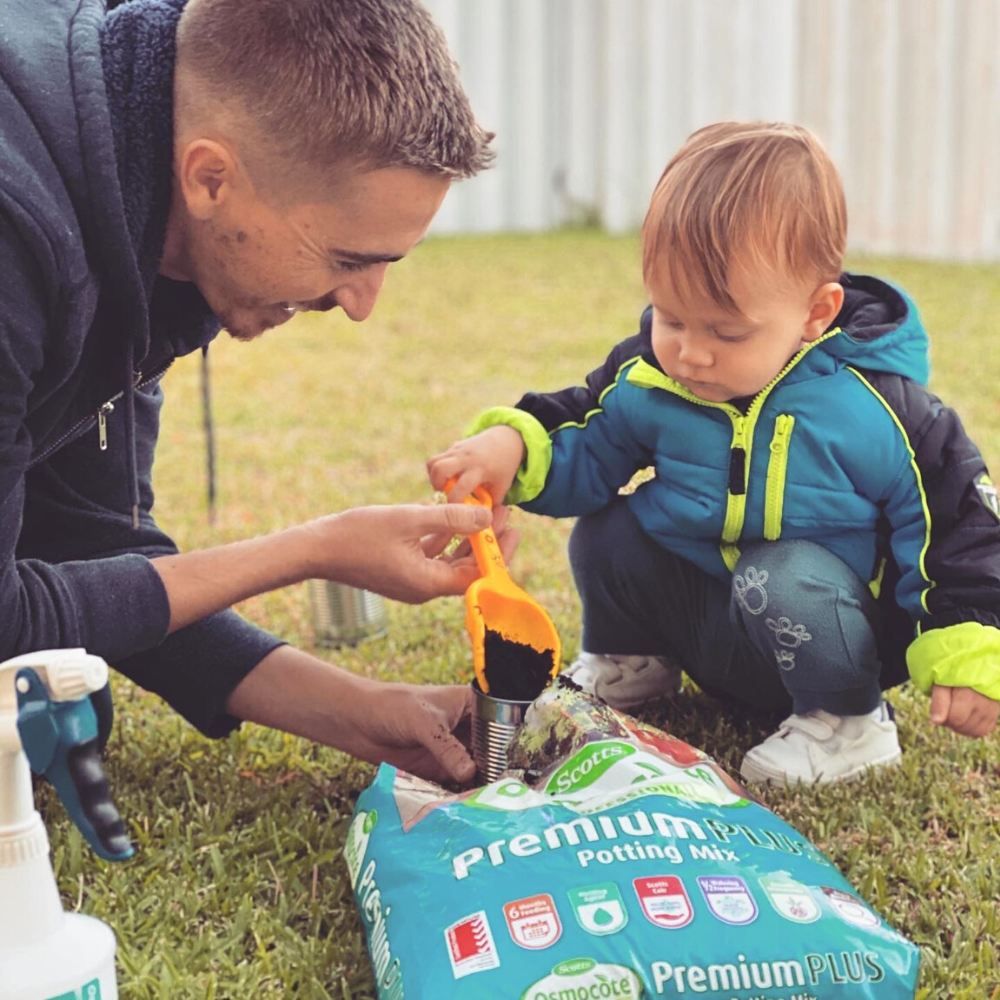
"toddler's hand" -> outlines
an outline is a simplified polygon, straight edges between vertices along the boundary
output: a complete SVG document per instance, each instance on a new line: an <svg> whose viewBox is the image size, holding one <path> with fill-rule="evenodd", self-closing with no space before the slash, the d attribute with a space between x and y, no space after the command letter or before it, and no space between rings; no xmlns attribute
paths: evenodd
<svg viewBox="0 0 1000 1000"><path fill-rule="evenodd" d="M487 429L471 437L456 442L443 452L429 459L426 465L431 485L441 491L450 479L455 478L455 482L448 494L449 501L460 502L478 485L486 486L496 504L501 504L510 488L525 455L525 446L520 434L510 426L498 425Z"/></svg>
<svg viewBox="0 0 1000 1000"><path fill-rule="evenodd" d="M970 688L935 685L931 692L930 715L931 722L936 725L944 725L961 734L972 737L982 737L990 734L995 728L1000 711L1000 703Z"/></svg>

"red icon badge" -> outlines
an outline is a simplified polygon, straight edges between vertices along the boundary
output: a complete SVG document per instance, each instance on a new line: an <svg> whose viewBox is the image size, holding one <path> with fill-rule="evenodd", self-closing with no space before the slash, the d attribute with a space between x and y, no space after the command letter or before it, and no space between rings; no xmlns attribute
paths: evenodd
<svg viewBox="0 0 1000 1000"><path fill-rule="evenodd" d="M672 875L639 878L633 879L633 886L645 916L650 922L659 927L673 929L683 927L692 921L694 915L690 900L680 878Z"/></svg>

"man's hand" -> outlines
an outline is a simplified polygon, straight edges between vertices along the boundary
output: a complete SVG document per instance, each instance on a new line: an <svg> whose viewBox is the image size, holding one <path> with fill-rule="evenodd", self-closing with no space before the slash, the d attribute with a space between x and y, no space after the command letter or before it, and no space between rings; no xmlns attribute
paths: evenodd
<svg viewBox="0 0 1000 1000"><path fill-rule="evenodd" d="M1000 703L970 688L935 685L931 691L930 714L931 722L936 725L944 725L958 733L971 737L983 737L989 735L995 728L1000 712Z"/></svg>
<svg viewBox="0 0 1000 1000"><path fill-rule="evenodd" d="M467 748L472 698L470 686L415 685L402 683L386 683L371 692L369 709L359 715L349 751L355 756L373 763L384 761L416 775L438 782L470 783L475 774L475 766Z"/></svg>
<svg viewBox="0 0 1000 1000"><path fill-rule="evenodd" d="M504 551L510 553L514 540L506 525L507 511L500 507L493 513L481 507L461 504L359 507L312 522L304 528L312 532L313 576L333 580L380 593L390 598L411 603L419 603L438 596L462 594L480 574L466 544L447 556L442 554L455 535L467 535L492 525Z"/></svg>
<svg viewBox="0 0 1000 1000"><path fill-rule="evenodd" d="M456 442L443 452L429 459L426 466L431 485L438 490L443 490L450 479L454 478L455 482L448 494L450 500L457 501L464 499L477 486L482 485L491 493L495 504L501 504L509 491L526 452L522 436L510 426L498 425L487 429L471 437Z"/></svg>
<svg viewBox="0 0 1000 1000"><path fill-rule="evenodd" d="M454 536L470 534L492 525L505 554L509 556L516 541L506 527L506 511L498 507L492 512L477 506L451 504L361 507L325 517L277 533L213 548L153 558L152 565L162 580L170 609L169 633L247 598L311 578L332 580L371 590L395 599L416 603L438 596L461 594L479 574L467 546L447 555L441 555Z"/></svg>
<svg viewBox="0 0 1000 1000"><path fill-rule="evenodd" d="M242 680L229 697L226 710L236 717L312 739L373 763L388 762L429 780L468 783L474 775L474 765L466 747L472 690L467 686L417 685L376 681L350 673L290 646L281 646L270 653Z"/></svg>

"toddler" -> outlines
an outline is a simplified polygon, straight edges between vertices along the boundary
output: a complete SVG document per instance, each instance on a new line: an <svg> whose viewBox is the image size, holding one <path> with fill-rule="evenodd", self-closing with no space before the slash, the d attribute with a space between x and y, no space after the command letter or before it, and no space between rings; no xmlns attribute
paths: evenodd
<svg viewBox="0 0 1000 1000"><path fill-rule="evenodd" d="M928 342L915 307L903 291L874 277L841 273L846 239L845 199L838 173L817 138L804 128L780 123L717 123L693 134L666 167L653 193L642 231L643 277L649 300L637 334L618 344L581 387L525 395L517 405L482 412L467 437L427 462L431 482L438 490L453 476L452 501L484 483L495 498L541 514L579 517L570 541L570 560L583 607L582 653L567 671L576 681L617 707L632 708L679 685L678 663L704 690L729 700L789 713L776 732L746 754L740 771L747 782L836 782L901 759L896 726L881 691L909 678L930 696L931 720L973 737L990 733L1000 711L1000 507L983 461L954 412L926 390ZM650 466L656 474L628 496L619 492L637 470Z"/></svg>

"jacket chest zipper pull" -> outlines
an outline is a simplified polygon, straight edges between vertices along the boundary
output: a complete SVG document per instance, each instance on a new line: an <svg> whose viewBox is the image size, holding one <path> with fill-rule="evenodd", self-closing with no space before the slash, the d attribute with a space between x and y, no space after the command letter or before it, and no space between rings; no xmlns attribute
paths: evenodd
<svg viewBox="0 0 1000 1000"><path fill-rule="evenodd" d="M744 495L746 491L746 417L740 417L734 420L733 437L730 452L728 479L728 490L731 495L736 496Z"/></svg>
<svg viewBox="0 0 1000 1000"><path fill-rule="evenodd" d="M110 401L103 404L98 410L97 415L99 442L99 448L102 452L107 450L108 446L107 427L107 417L114 409L114 404Z"/></svg>
<svg viewBox="0 0 1000 1000"><path fill-rule="evenodd" d="M730 455L728 483L729 492L733 495L741 495L745 493L745 467L746 453L744 448L738 446L731 449Z"/></svg>

